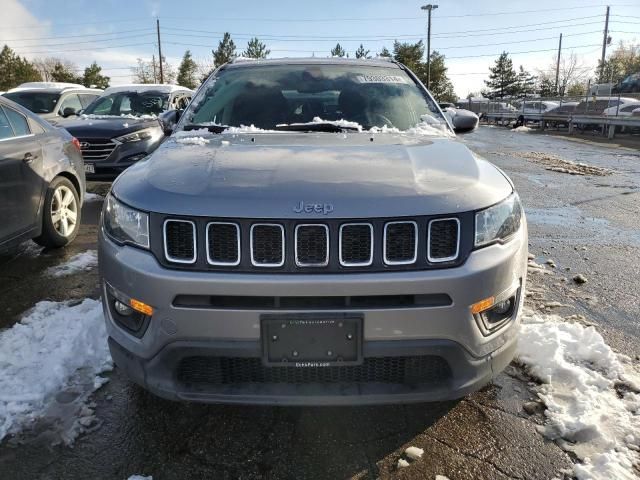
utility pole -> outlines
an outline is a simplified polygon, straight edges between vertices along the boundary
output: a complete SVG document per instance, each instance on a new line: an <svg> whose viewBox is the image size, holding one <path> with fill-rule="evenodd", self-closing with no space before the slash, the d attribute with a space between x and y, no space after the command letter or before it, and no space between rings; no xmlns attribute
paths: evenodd
<svg viewBox="0 0 640 480"><path fill-rule="evenodd" d="M161 45L160 28L159 19L157 19L157 37L158 41L159 61L159 62L160 83L164 83L162 53L161 49Z"/></svg>
<svg viewBox="0 0 640 480"><path fill-rule="evenodd" d="M556 69L555 84L555 88L556 94L559 94L559 72L561 55L562 43L562 34L561 32L559 39L559 43L557 61Z"/></svg>
<svg viewBox="0 0 640 480"><path fill-rule="evenodd" d="M611 7L607 6L606 11L606 15L604 32L603 39L602 52L600 70L600 79L602 80L604 69L606 50L607 45L608 41L608 28L609 20L610 8Z"/></svg>
<svg viewBox="0 0 640 480"><path fill-rule="evenodd" d="M439 5L428 4L421 7L422 10L427 10L428 12L427 40L427 78L426 87L430 89L430 52L431 52L430 48L431 26L431 14L433 9L437 9Z"/></svg>

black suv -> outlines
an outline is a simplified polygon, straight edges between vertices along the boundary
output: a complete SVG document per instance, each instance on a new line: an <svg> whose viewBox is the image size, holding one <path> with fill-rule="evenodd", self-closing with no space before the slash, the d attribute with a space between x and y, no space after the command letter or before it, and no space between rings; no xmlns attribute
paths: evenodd
<svg viewBox="0 0 640 480"><path fill-rule="evenodd" d="M172 85L129 85L109 88L85 109L78 118L59 123L75 137L79 139L85 163L85 172L88 179L113 179L125 169L153 152L164 139L164 133L158 116L167 110L182 109L189 103L193 92L183 87Z"/></svg>

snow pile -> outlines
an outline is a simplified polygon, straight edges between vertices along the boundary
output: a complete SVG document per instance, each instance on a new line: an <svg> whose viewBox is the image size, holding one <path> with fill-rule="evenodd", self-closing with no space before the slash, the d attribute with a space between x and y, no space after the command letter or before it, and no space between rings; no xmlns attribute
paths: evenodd
<svg viewBox="0 0 640 480"><path fill-rule="evenodd" d="M424 450L420 448L412 446L410 446L405 450L405 454L409 459L413 460L417 460L421 458L424 453Z"/></svg>
<svg viewBox="0 0 640 480"><path fill-rule="evenodd" d="M136 475L132 475L126 480L153 480L153 477L151 476Z"/></svg>
<svg viewBox="0 0 640 480"><path fill-rule="evenodd" d="M191 145L204 145L209 144L210 140L200 136L182 136L175 139L176 143Z"/></svg>
<svg viewBox="0 0 640 480"><path fill-rule="evenodd" d="M333 126L349 129L354 129L360 132L363 130L363 127L357 122L350 121L342 119L338 120L325 120L320 117L316 116L312 120L311 122L303 122L288 124L278 124L277 127L296 126L300 126L320 124L324 124L335 125Z"/></svg>
<svg viewBox="0 0 640 480"><path fill-rule="evenodd" d="M69 261L63 264L52 267L46 270L45 275L55 277L60 277L69 275L84 271L88 271L94 268L98 263L97 251L93 250L88 250L88 251L77 254L70 258Z"/></svg>
<svg viewBox="0 0 640 480"><path fill-rule="evenodd" d="M545 426L539 428L545 436L556 441L563 448L574 453L581 462L574 467L574 475L580 480L635 479L634 466L639 461L638 452L640 448L640 375L633 367L630 358L614 353L594 327L586 327L578 323L569 323L554 315L539 315L525 309L519 347L519 360L526 365L529 373L543 383L537 390L538 396L548 409L544 412L547 418Z"/></svg>
<svg viewBox="0 0 640 480"><path fill-rule="evenodd" d="M78 304L72 305L68 302L39 302L19 323L0 333L0 441L9 433L15 433L44 416L50 405L54 403L56 394L76 384L91 382L95 389L105 382L97 375L112 368L112 361L108 350L102 308L99 300L87 299Z"/></svg>
<svg viewBox="0 0 640 480"><path fill-rule="evenodd" d="M519 126L513 129L511 131L524 133L532 131L533 130L529 127L522 125L523 126Z"/></svg>

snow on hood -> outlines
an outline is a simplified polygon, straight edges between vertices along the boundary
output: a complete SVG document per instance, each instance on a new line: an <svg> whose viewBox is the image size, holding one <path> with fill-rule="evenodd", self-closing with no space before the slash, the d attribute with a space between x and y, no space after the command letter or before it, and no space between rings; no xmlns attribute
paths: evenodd
<svg viewBox="0 0 640 480"><path fill-rule="evenodd" d="M338 127L348 128L352 129L356 129L359 131L363 131L362 125L357 122L350 121L342 119L338 120L325 120L320 117L315 116L311 122L307 122L287 124L278 124L277 127L294 126L301 126L319 124L327 124L334 125Z"/></svg>
<svg viewBox="0 0 640 480"><path fill-rule="evenodd" d="M158 119L157 115L153 114L148 114L140 115L136 116L131 114L111 115L86 114L85 114L83 114L79 117L84 120L105 119L132 119L151 120Z"/></svg>
<svg viewBox="0 0 640 480"><path fill-rule="evenodd" d="M546 424L539 429L548 438L554 440L563 448L574 453L582 463L576 464L573 473L580 480L590 480L635 479L633 463L638 462L638 451L640 447L640 373L634 367L632 360L624 355L616 354L593 327L586 327L578 323L570 323L555 315L539 315L525 308L519 344L519 361L525 364L529 373L542 382L536 393L547 408L545 412Z"/></svg>

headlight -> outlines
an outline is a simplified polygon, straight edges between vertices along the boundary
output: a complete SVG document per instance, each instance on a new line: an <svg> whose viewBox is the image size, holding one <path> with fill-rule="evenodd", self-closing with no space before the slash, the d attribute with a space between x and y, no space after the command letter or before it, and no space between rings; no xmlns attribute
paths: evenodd
<svg viewBox="0 0 640 480"><path fill-rule="evenodd" d="M476 213L475 222L475 246L478 247L487 245L494 242L508 240L511 236L517 232L520 226L522 217L522 209L518 195L515 192L500 203Z"/></svg>
<svg viewBox="0 0 640 480"><path fill-rule="evenodd" d="M128 243L145 248L149 248L149 227L148 214L134 209L123 204L114 198L110 193L106 200L106 204L103 216L103 225L106 233L116 241L120 243Z"/></svg>
<svg viewBox="0 0 640 480"><path fill-rule="evenodd" d="M118 137L113 139L117 141L123 143L128 143L152 139L160 138L162 132L160 128L149 128L138 131Z"/></svg>

